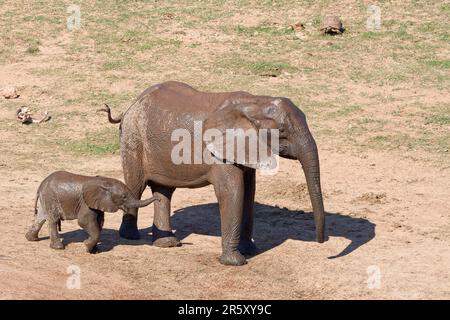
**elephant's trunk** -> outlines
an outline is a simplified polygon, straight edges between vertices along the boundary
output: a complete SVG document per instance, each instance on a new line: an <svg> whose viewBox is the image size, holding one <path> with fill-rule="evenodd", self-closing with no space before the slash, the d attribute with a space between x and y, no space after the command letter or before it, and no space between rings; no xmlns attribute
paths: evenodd
<svg viewBox="0 0 450 320"><path fill-rule="evenodd" d="M300 139L300 144L297 157L301 164L305 175L309 194L314 214L314 220L315 224L317 241L320 243L324 242L325 238L324 231L325 233L325 218L320 179L320 172L319 159L317 147L312 135L309 132Z"/></svg>
<svg viewBox="0 0 450 320"><path fill-rule="evenodd" d="M151 198L143 200L136 200L138 199L130 200L131 201L127 202L126 207L131 208L139 208L144 207L148 205L157 200L159 201L161 199L157 196L156 196L151 197Z"/></svg>

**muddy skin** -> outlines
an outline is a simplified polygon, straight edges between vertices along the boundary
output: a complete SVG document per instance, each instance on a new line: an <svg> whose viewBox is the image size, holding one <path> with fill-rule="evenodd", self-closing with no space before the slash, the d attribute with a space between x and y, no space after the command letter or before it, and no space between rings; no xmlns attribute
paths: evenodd
<svg viewBox="0 0 450 320"><path fill-rule="evenodd" d="M131 208L136 208L146 206L159 198L155 196L146 200L137 200L126 186L119 180L98 176L94 177L84 176L62 171L58 171L49 175L39 186L35 202L34 222L25 236L28 241L39 241L38 234L43 225L47 220L49 231L51 248L60 250L65 248L59 236L58 227L62 220L71 220L78 219L78 223L90 236L84 242L88 253L98 252L97 245L104 222L104 212L115 212L122 208L125 212Z"/></svg>
<svg viewBox="0 0 450 320"><path fill-rule="evenodd" d="M305 115L289 99L282 97L258 96L243 92L210 93L198 91L184 83L171 81L152 86L145 90L120 118L120 133L121 155L125 181L135 197L139 199L148 184L154 194L162 199L154 205L153 240L155 246L170 247L181 245L172 232L170 220L170 205L172 195L176 188L197 188L213 184L219 204L221 219L222 247L221 263L228 265L241 265L247 263L243 254L250 255L258 251L252 239L255 189L255 169L238 163L233 159L228 159L220 154L213 153L216 158L226 161L228 164L174 164L171 158L171 152L177 142L171 141L171 134L176 129L182 128L187 129L193 137L194 121L202 121L204 131L210 128L217 128L223 133L229 128L254 129L280 129L280 146L278 154L282 157L300 161L305 175L314 213L317 241L323 243L325 218L320 180L319 158L316 144L308 128ZM137 220L138 208L133 208L125 215L119 232L122 237L130 239L138 239ZM115 123L111 116L110 111L106 109L111 122Z"/></svg>

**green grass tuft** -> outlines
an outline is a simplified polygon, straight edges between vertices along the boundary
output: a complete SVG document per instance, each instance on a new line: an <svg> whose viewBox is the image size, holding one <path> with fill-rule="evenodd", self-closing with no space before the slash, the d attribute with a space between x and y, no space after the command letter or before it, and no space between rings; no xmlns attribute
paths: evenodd
<svg viewBox="0 0 450 320"><path fill-rule="evenodd" d="M78 141L62 143L63 148L68 151L76 154L85 155L94 155L115 154L120 148L119 141L118 132L117 128L109 128L93 133L89 133L82 139Z"/></svg>
<svg viewBox="0 0 450 320"><path fill-rule="evenodd" d="M264 34L272 36L277 36L289 34L293 33L294 31L293 29L285 27L281 27L267 24L261 24L257 26L250 26L250 27L238 25L236 29L238 33L238 34L242 34L250 36L256 36L262 34Z"/></svg>
<svg viewBox="0 0 450 320"><path fill-rule="evenodd" d="M272 77L276 77L280 76L284 72L296 72L297 68L285 62L259 61L251 61L245 60L241 58L233 58L229 59L222 59L217 63L222 67L246 74L251 74L255 75Z"/></svg>
<svg viewBox="0 0 450 320"><path fill-rule="evenodd" d="M449 69L450 67L450 60L425 60L424 63L429 66L441 69Z"/></svg>

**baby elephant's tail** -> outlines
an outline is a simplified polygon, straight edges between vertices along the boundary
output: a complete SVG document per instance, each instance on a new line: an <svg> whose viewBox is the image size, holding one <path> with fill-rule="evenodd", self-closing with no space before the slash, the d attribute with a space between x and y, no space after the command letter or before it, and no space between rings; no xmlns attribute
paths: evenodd
<svg viewBox="0 0 450 320"><path fill-rule="evenodd" d="M106 112L108 115L108 120L109 122L114 124L119 123L122 121L123 114L121 113L117 118L113 118L111 115L111 111L110 107L106 104L105 103L105 108L100 109L96 110L99 111Z"/></svg>
<svg viewBox="0 0 450 320"><path fill-rule="evenodd" d="M36 194L35 202L34 207L34 215L37 215L38 212L37 205L39 198L39 189Z"/></svg>

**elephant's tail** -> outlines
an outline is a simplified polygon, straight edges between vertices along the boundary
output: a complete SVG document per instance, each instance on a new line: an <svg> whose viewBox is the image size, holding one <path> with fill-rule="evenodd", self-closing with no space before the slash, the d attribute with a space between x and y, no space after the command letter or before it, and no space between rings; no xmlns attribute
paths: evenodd
<svg viewBox="0 0 450 320"><path fill-rule="evenodd" d="M106 104L105 103L105 108L100 109L96 110L99 111L106 112L108 115L108 120L109 122L114 124L119 123L121 122L123 117L123 113L120 114L117 118L113 118L111 115L111 111L110 107Z"/></svg>
<svg viewBox="0 0 450 320"><path fill-rule="evenodd" d="M39 187L37 192L36 195L34 207L34 215L37 215L38 212L37 205L39 198L40 191L40 187Z"/></svg>

